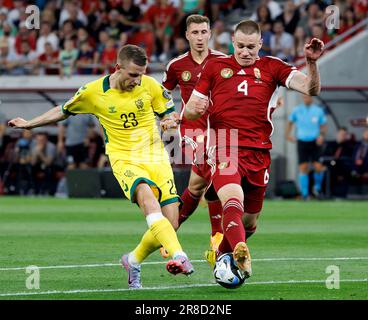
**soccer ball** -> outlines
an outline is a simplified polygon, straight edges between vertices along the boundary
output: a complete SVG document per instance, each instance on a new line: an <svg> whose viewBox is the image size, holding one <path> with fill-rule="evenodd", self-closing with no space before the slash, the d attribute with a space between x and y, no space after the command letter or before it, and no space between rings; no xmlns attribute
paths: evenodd
<svg viewBox="0 0 368 320"><path fill-rule="evenodd" d="M244 283L245 279L243 274L236 265L235 261L234 261L232 253L225 253L218 257L214 267L213 274L217 283L226 288L230 289L234 289L240 287Z"/></svg>

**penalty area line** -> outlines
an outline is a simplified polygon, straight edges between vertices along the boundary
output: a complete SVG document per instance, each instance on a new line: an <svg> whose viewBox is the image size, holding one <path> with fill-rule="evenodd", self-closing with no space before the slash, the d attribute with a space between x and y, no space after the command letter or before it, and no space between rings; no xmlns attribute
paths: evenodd
<svg viewBox="0 0 368 320"><path fill-rule="evenodd" d="M117 288L115 289L87 289L65 290L56 290L36 292L24 292L4 293L0 293L0 297L19 296L49 295L71 294L94 293L111 293L116 292L139 291L162 290L170 290L190 288L208 287L219 286L218 284L213 284L207 283L205 284L194 284L188 285L168 286L148 287L144 287L140 289ZM250 282L246 282L244 286L255 285L264 285L287 284L294 284L317 283L325 283L327 280L288 280L284 281L270 281ZM367 282L368 284L368 279L340 279L340 282Z"/></svg>
<svg viewBox="0 0 368 320"><path fill-rule="evenodd" d="M258 258L252 259L252 262L262 262L285 261L340 261L363 260L368 260L368 257L289 257L281 258ZM81 268L89 268L106 267L110 267L121 266L121 263L101 263L99 264L84 264L64 265L40 266L34 265L35 268L36 266L39 270L44 269L58 269ZM24 270L32 266L28 266L26 267L1 267L0 271L11 271ZM167 261L161 261L143 262L142 265L154 265L163 264L167 263ZM206 260L191 260L192 263L202 263L207 262Z"/></svg>

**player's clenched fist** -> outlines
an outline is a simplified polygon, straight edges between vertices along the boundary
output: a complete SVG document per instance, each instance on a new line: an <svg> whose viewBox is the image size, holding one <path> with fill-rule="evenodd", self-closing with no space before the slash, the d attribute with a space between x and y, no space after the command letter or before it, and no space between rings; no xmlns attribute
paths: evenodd
<svg viewBox="0 0 368 320"><path fill-rule="evenodd" d="M17 128L26 129L27 129L28 121L24 120L26 119L20 118L19 117L14 119L13 119L8 122L8 126Z"/></svg>
<svg viewBox="0 0 368 320"><path fill-rule="evenodd" d="M304 49L306 59L310 61L315 61L320 57L322 53L324 48L324 42L316 38L313 38L309 43L305 44Z"/></svg>
<svg viewBox="0 0 368 320"><path fill-rule="evenodd" d="M190 119L188 120L193 120L197 119L204 114L207 109L209 105L209 102L207 98L205 98L199 97L193 94L192 94L190 98L185 107L185 111L184 114L185 118Z"/></svg>
<svg viewBox="0 0 368 320"><path fill-rule="evenodd" d="M209 103L208 99L200 98L197 99L195 106L195 112L200 114L203 115L207 109L209 105Z"/></svg>

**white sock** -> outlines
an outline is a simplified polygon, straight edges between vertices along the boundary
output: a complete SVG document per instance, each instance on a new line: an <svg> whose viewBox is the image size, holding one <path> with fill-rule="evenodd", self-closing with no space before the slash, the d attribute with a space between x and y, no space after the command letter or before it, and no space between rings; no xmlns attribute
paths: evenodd
<svg viewBox="0 0 368 320"><path fill-rule="evenodd" d="M187 258L188 258L185 252L182 251L178 251L174 253L173 258L174 259L176 259L177 256L183 256Z"/></svg>
<svg viewBox="0 0 368 320"><path fill-rule="evenodd" d="M135 256L133 252L130 252L128 256L128 263L133 266L138 266L140 265Z"/></svg>
<svg viewBox="0 0 368 320"><path fill-rule="evenodd" d="M164 218L163 214L160 212L154 212L156 213L151 213L146 216L146 220L149 228L150 228L152 224Z"/></svg>

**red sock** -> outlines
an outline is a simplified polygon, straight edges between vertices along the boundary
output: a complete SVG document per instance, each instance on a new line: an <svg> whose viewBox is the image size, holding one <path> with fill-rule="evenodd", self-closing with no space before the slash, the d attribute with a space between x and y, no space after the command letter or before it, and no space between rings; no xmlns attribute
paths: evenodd
<svg viewBox="0 0 368 320"><path fill-rule="evenodd" d="M179 226L195 211L198 206L200 199L201 198L195 196L186 188L181 197L183 204L179 212Z"/></svg>
<svg viewBox="0 0 368 320"><path fill-rule="evenodd" d="M219 246L217 254L217 257L224 253L231 252L232 252L232 249L230 245L225 236L224 236Z"/></svg>
<svg viewBox="0 0 368 320"><path fill-rule="evenodd" d="M246 242L246 237L245 230L242 222L242 218L244 211L243 204L239 200L235 198L230 198L225 204L223 208L223 226L224 234L232 249L233 250L238 242Z"/></svg>
<svg viewBox="0 0 368 320"><path fill-rule="evenodd" d="M254 227L246 229L246 239L247 239L253 235L256 231L257 226Z"/></svg>
<svg viewBox="0 0 368 320"><path fill-rule="evenodd" d="M223 233L222 226L222 206L220 200L216 200L214 201L208 201L208 206L210 221L212 230L211 235L214 236L217 232L222 233Z"/></svg>

